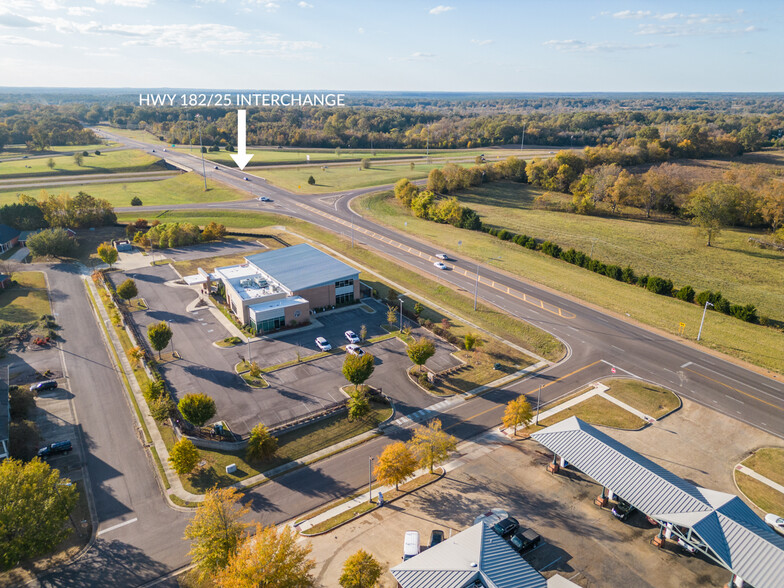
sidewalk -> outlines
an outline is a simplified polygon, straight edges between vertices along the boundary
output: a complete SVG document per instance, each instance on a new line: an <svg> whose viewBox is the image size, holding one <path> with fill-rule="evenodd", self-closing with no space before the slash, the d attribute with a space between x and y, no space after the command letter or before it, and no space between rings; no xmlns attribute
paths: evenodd
<svg viewBox="0 0 784 588"><path fill-rule="evenodd" d="M784 494L784 486L781 485L773 481L751 469L745 466L738 464L735 469L740 472L745 474L757 480L775 490L783 494Z"/></svg>

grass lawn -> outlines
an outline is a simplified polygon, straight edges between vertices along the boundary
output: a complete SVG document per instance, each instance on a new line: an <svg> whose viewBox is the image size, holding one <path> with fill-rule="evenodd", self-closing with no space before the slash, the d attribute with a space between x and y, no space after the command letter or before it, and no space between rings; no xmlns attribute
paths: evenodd
<svg viewBox="0 0 784 588"><path fill-rule="evenodd" d="M166 169L162 161L152 155L136 150L124 150L103 152L99 155L95 155L93 150L87 152L91 155L84 157L82 166L76 165L73 155L58 156L54 154L51 158L55 165L51 170L47 164L50 158L38 158L0 162L0 178L39 176L129 172L158 171Z"/></svg>
<svg viewBox="0 0 784 588"><path fill-rule="evenodd" d="M460 350L454 353L466 363L446 376L439 379L433 391L442 394L452 394L462 392L468 392L478 387L515 372L534 363L529 356L494 340L484 339L481 346L472 351ZM496 363L501 364L499 369L493 368Z"/></svg>
<svg viewBox="0 0 784 588"><path fill-rule="evenodd" d="M525 431L532 433L571 417L575 416L592 425L600 425L629 430L635 430L644 426L646 422L608 400L597 395L589 398L578 404L563 410L545 419L540 419L539 426L532 424ZM555 405L565 403L569 398L568 397ZM583 393L583 390L572 397ZM548 405L547 410L553 407Z"/></svg>
<svg viewBox="0 0 784 588"><path fill-rule="evenodd" d="M603 235L607 241L595 245L593 256L607 262L622 264L629 262L639 274L649 270L674 279L677 286L689 283L698 290L708 288L721 291L732 300L755 303L762 313L784 320L784 273L779 270L784 254L748 248L744 242L750 233L727 230L720 236L718 247L706 248L697 239L691 227L681 225L594 217L532 209L530 202L536 190L518 184L500 183L486 186L460 199L483 214L483 221L502 224L513 230L543 239L552 238L564 247L575 246L589 253L591 246L580 235ZM435 244L462 257L469 257L549 287L675 334L680 321L686 323L685 337L695 340L703 310L696 305L656 295L638 287L625 284L480 232L468 231L416 218L403 209L388 192L362 198L359 208L371 218ZM784 374L784 356L774 350L784 348L784 332L751 324L714 312L708 312L701 343L707 346ZM643 256L648 258L651 267L642 265ZM478 204L482 193L486 196L486 204ZM611 250L620 252L616 258L608 254ZM526 225L519 219L533 219ZM492 257L502 257L503 261L492 261ZM663 271L667 262L672 271ZM521 203L514 204L513 193ZM537 227L550 227L540 232ZM705 279L706 274L716 279Z"/></svg>
<svg viewBox="0 0 784 588"><path fill-rule="evenodd" d="M27 271L11 273L11 279L17 283L9 288L0 290L0 324L20 325L36 321L44 314L52 314L47 292L45 278L42 272Z"/></svg>
<svg viewBox="0 0 784 588"><path fill-rule="evenodd" d="M780 516L784 516L784 495L767 485L739 471L734 471L735 479L741 491L760 509L768 513L774 513Z"/></svg>
<svg viewBox="0 0 784 588"><path fill-rule="evenodd" d="M172 262L172 264L179 273L183 276L194 275L199 267L211 272L214 268L245 263L244 257L266 251L266 249L247 250L240 254L225 255ZM268 240L271 241L280 247L279 243L273 240Z"/></svg>
<svg viewBox="0 0 784 588"><path fill-rule="evenodd" d="M455 291L398 264L392 264L384 257L358 246L351 248L350 241L302 221L269 213L253 213L241 211L166 211L155 217L163 222L185 221L202 224L211 220L224 224L227 228L252 229L266 233L275 232L270 227L284 224L290 231L311 238L360 263L372 268L378 268L385 278L397 282L414 294L426 297L454 313L465 317L481 327L550 360L556 360L563 356L564 348L558 340L541 330L523 321L513 320L505 313L481 304L473 311L473 297ZM374 275L362 272L360 278L384 297L389 288ZM425 309L422 316L438 323L445 317L436 309ZM453 329L455 334L462 337L467 331L476 332L475 326L457 324ZM118 215L120 222L135 220L138 215L123 213ZM410 297L404 300L404 307L413 314L414 302ZM286 233L286 241L293 244L296 239Z"/></svg>
<svg viewBox="0 0 784 588"><path fill-rule="evenodd" d="M666 389L643 381L631 379L612 379L602 383L609 387L607 394L654 418L659 418L679 407L681 403L677 395Z"/></svg>
<svg viewBox="0 0 784 588"><path fill-rule="evenodd" d="M752 455L741 463L746 466L769 479L779 484L784 485L784 449L780 448L763 448L758 450Z"/></svg>
<svg viewBox="0 0 784 588"><path fill-rule="evenodd" d="M55 155L61 152L79 152L87 150L93 156L95 150L103 151L105 149L118 146L118 143L110 142L100 144L80 145L52 146L43 151L29 150L25 144L11 145L7 145L0 149L0 160L26 156L31 157L50 154Z"/></svg>
<svg viewBox="0 0 784 588"><path fill-rule="evenodd" d="M316 194L391 184L402 178L408 178L412 180L426 178L430 170L436 167L442 167L444 162L436 164L417 163L412 171L409 164L392 164L374 163L370 169L359 170L359 165L351 166L327 167L326 172L319 166L303 166L298 168L280 169L266 169L253 172L271 183L282 187L296 194ZM310 185L306 182L311 175L316 179L316 185Z"/></svg>
<svg viewBox="0 0 784 588"><path fill-rule="evenodd" d="M392 408L384 404L371 402L372 412L363 419L350 422L345 414L339 414L288 433L281 435L278 439L278 451L273 459L263 462L248 463L244 458L245 451L227 452L219 452L200 449L202 459L208 463L200 472L190 477L186 476L182 477L184 487L190 492L201 494L216 485L226 486L284 464L301 458L371 430L391 415ZM169 448L174 444L174 435L169 427L160 427L164 440ZM235 462L238 469L236 473L231 475L225 473L225 466Z"/></svg>
<svg viewBox="0 0 784 588"><path fill-rule="evenodd" d="M168 179L145 182L112 183L54 187L47 187L43 190L36 188L12 189L0 190L0 205L15 203L18 201L18 194L23 193L40 199L43 191L53 194L67 193L74 197L79 191L83 191L97 198L106 199L115 207L129 206L132 199L137 196L141 199L144 205L159 205L227 201L247 199L247 195L220 184L208 180L208 189L205 193L203 178L193 173L185 173ZM134 220L142 215L137 213L129 215Z"/></svg>

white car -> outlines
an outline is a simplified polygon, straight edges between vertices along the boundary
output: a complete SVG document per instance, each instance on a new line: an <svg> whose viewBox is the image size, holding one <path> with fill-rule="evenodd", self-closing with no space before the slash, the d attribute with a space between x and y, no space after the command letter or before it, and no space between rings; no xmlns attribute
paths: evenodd
<svg viewBox="0 0 784 588"><path fill-rule="evenodd" d="M446 261L449 260L449 256L448 255L443 253L440 253L435 255L436 258Z"/></svg>
<svg viewBox="0 0 784 588"><path fill-rule="evenodd" d="M444 270L448 269L447 268L447 266L442 262L435 262L434 265L437 269Z"/></svg>
<svg viewBox="0 0 784 588"><path fill-rule="evenodd" d="M780 534L784 535L784 518L772 513L770 513L765 515L765 521L769 526Z"/></svg>
<svg viewBox="0 0 784 588"><path fill-rule="evenodd" d="M332 349L332 347L330 343L323 337L318 337L314 340L318 348L322 351L328 351Z"/></svg>
<svg viewBox="0 0 784 588"><path fill-rule="evenodd" d="M216 165L215 167L214 165L214 169L218 170L219 168L220 167Z"/></svg>
<svg viewBox="0 0 784 588"><path fill-rule="evenodd" d="M356 333L351 330L347 330L344 334L349 343L356 344L360 343L360 339L357 335Z"/></svg>
<svg viewBox="0 0 784 588"><path fill-rule="evenodd" d="M362 348L361 349L358 345L352 344L350 344L346 346L346 350L348 354L354 355L356 356L360 356L364 355L364 352Z"/></svg>
<svg viewBox="0 0 784 588"><path fill-rule="evenodd" d="M243 178L245 179L243 180L247 181L251 181L250 180L247 176Z"/></svg>

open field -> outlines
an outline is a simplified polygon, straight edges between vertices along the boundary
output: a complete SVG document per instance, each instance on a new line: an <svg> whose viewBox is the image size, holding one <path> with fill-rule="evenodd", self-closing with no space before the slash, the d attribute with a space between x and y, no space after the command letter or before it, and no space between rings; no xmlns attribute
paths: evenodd
<svg viewBox="0 0 784 588"><path fill-rule="evenodd" d="M40 272L27 271L29 272L16 272L11 275L12 280L18 283L9 288L0 290L0 325L20 325L36 321L43 315L51 312L44 274Z"/></svg>
<svg viewBox="0 0 784 588"><path fill-rule="evenodd" d="M746 165L765 166L771 171L780 171L784 165L784 150L767 150L743 154L742 156L730 159L681 159L670 162L671 167L677 176L687 181L699 183L721 180L724 173L734 165ZM657 164L645 164L629 167L630 172L641 173Z"/></svg>
<svg viewBox="0 0 784 588"><path fill-rule="evenodd" d="M22 156L35 157L50 155L55 155L62 152L81 151L87 150L88 152L92 153L96 150L102 151L108 148L117 147L119 144L112 142L95 144L81 145L51 146L42 151L28 149L26 145L5 145L0 151L0 161L11 158L24 157Z"/></svg>
<svg viewBox="0 0 784 588"><path fill-rule="evenodd" d="M274 164L334 164L352 162L358 163L362 159L380 160L376 165L381 165L380 161L386 160L409 159L425 163L428 156L424 150L394 149L380 150L341 150L339 156L335 150L323 149L299 149L251 148L246 151L255 156L248 164L250 168L258 166ZM429 156L433 162L443 164L450 160L474 158L482 153L489 163L512 155L519 156L521 150L503 149L484 150L478 149L470 150L430 150ZM218 152L205 152L205 159L231 166L235 165L230 153L222 150ZM173 148L177 151L198 155L199 148L197 144L191 148L186 146ZM546 151L526 152L526 158L546 155ZM310 160L306 159L309 154Z"/></svg>
<svg viewBox="0 0 784 588"><path fill-rule="evenodd" d="M97 198L106 199L114 206L129 206L133 197L138 196L145 205L161 205L239 200L247 198L247 194L235 191L225 185L207 180L208 190L204 191L203 179L194 173L186 173L168 179L145 182L70 185L59 187L45 187L45 191L51 194L67 193L74 196L81 190ZM17 195L23 193L38 198L42 190L38 188L0 190L0 205L18 202Z"/></svg>
<svg viewBox="0 0 784 588"><path fill-rule="evenodd" d="M426 178L431 169L443 166L445 162L437 164L415 164L413 171L408 164L386 164L376 163L369 169L360 169L359 165L330 167L324 172L321 166L304 166L296 168L253 170L254 174L262 177L271 183L277 185L297 194L318 194L391 184L404 177L413 180ZM307 180L312 175L316 181L316 185L308 185Z"/></svg>
<svg viewBox="0 0 784 588"><path fill-rule="evenodd" d="M527 323L520 321L510 321L507 315L480 303L474 312L472 299L434 281L423 278L420 274L395 264L389 264L385 258L360 247L351 248L348 240L302 221L267 213L254 213L239 211L195 210L163 212L155 217L162 222L186 221L202 225L212 220L223 224L230 229L254 229L260 232L271 232L270 226L285 225L290 231L313 239L358 262L374 268L379 268L384 277L406 287L412 294L423 296L438 303L443 307L472 321L479 326L550 360L560 359L565 351L562 344L550 335ZM383 298L386 287L379 282L377 277L362 272L360 276L362 280L380 291ZM135 221L138 215L125 213L117 216L120 222ZM434 313L430 320L439 323L444 316ZM413 301L406 300L407 309L413 311ZM288 233L284 239L291 244L296 244Z"/></svg>
<svg viewBox="0 0 784 588"><path fill-rule="evenodd" d="M677 287L689 283L697 290L718 290L735 303L752 303L765 315L777 320L784 320L784 274L780 267L784 254L750 248L744 241L751 233L729 229L719 237L717 247L706 248L690 227L684 225L602 218L538 210L531 207L538 190L519 184L499 183L482 187L460 195L460 200L478 211L485 222L542 239L552 239L565 248L573 246L590 254L592 237L596 239L592 256L607 263L632 266L639 275L647 272L673 279ZM695 340L702 313L699 306L653 294L638 287L625 284L480 232L469 231L416 218L395 201L390 192L362 197L357 207L358 211L378 221L455 253L458 258L470 257L524 278L675 334L680 321L686 323L685 337ZM784 357L776 350L784 348L784 332L747 323L723 314L710 312L706 319L701 344L784 374ZM493 257L503 257L503 262L493 261Z"/></svg>
<svg viewBox="0 0 784 588"><path fill-rule="evenodd" d="M93 151L88 151L89 156L83 158L82 167L76 164L72 155L50 157L55 165L52 170L46 165L50 158L37 158L7 161L0 163L0 178L31 177L40 177L58 175L72 175L100 173L159 171L166 169L161 160L149 154L136 150L103 151L100 155L95 155Z"/></svg>

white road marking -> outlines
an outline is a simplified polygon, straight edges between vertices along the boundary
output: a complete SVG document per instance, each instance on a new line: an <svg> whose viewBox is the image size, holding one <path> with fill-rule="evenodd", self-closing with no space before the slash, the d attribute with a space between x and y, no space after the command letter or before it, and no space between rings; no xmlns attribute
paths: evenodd
<svg viewBox="0 0 784 588"><path fill-rule="evenodd" d="M135 522L139 519L138 518L135 518L122 522L100 531L95 535L99 536L108 532L119 528Z"/></svg>
<svg viewBox="0 0 784 588"><path fill-rule="evenodd" d="M729 399L731 399L739 403L744 404L746 403L743 401L733 397L725 394L725 397Z"/></svg>
<svg viewBox="0 0 784 588"><path fill-rule="evenodd" d="M617 346L611 344L611 347L621 352L625 352L625 350Z"/></svg>
<svg viewBox="0 0 784 588"><path fill-rule="evenodd" d="M207 330L207 333L210 333L214 331L214 329L211 329Z"/></svg>
<svg viewBox="0 0 784 588"><path fill-rule="evenodd" d="M693 364L693 362L689 361L679 367L684 368L688 366Z"/></svg>

